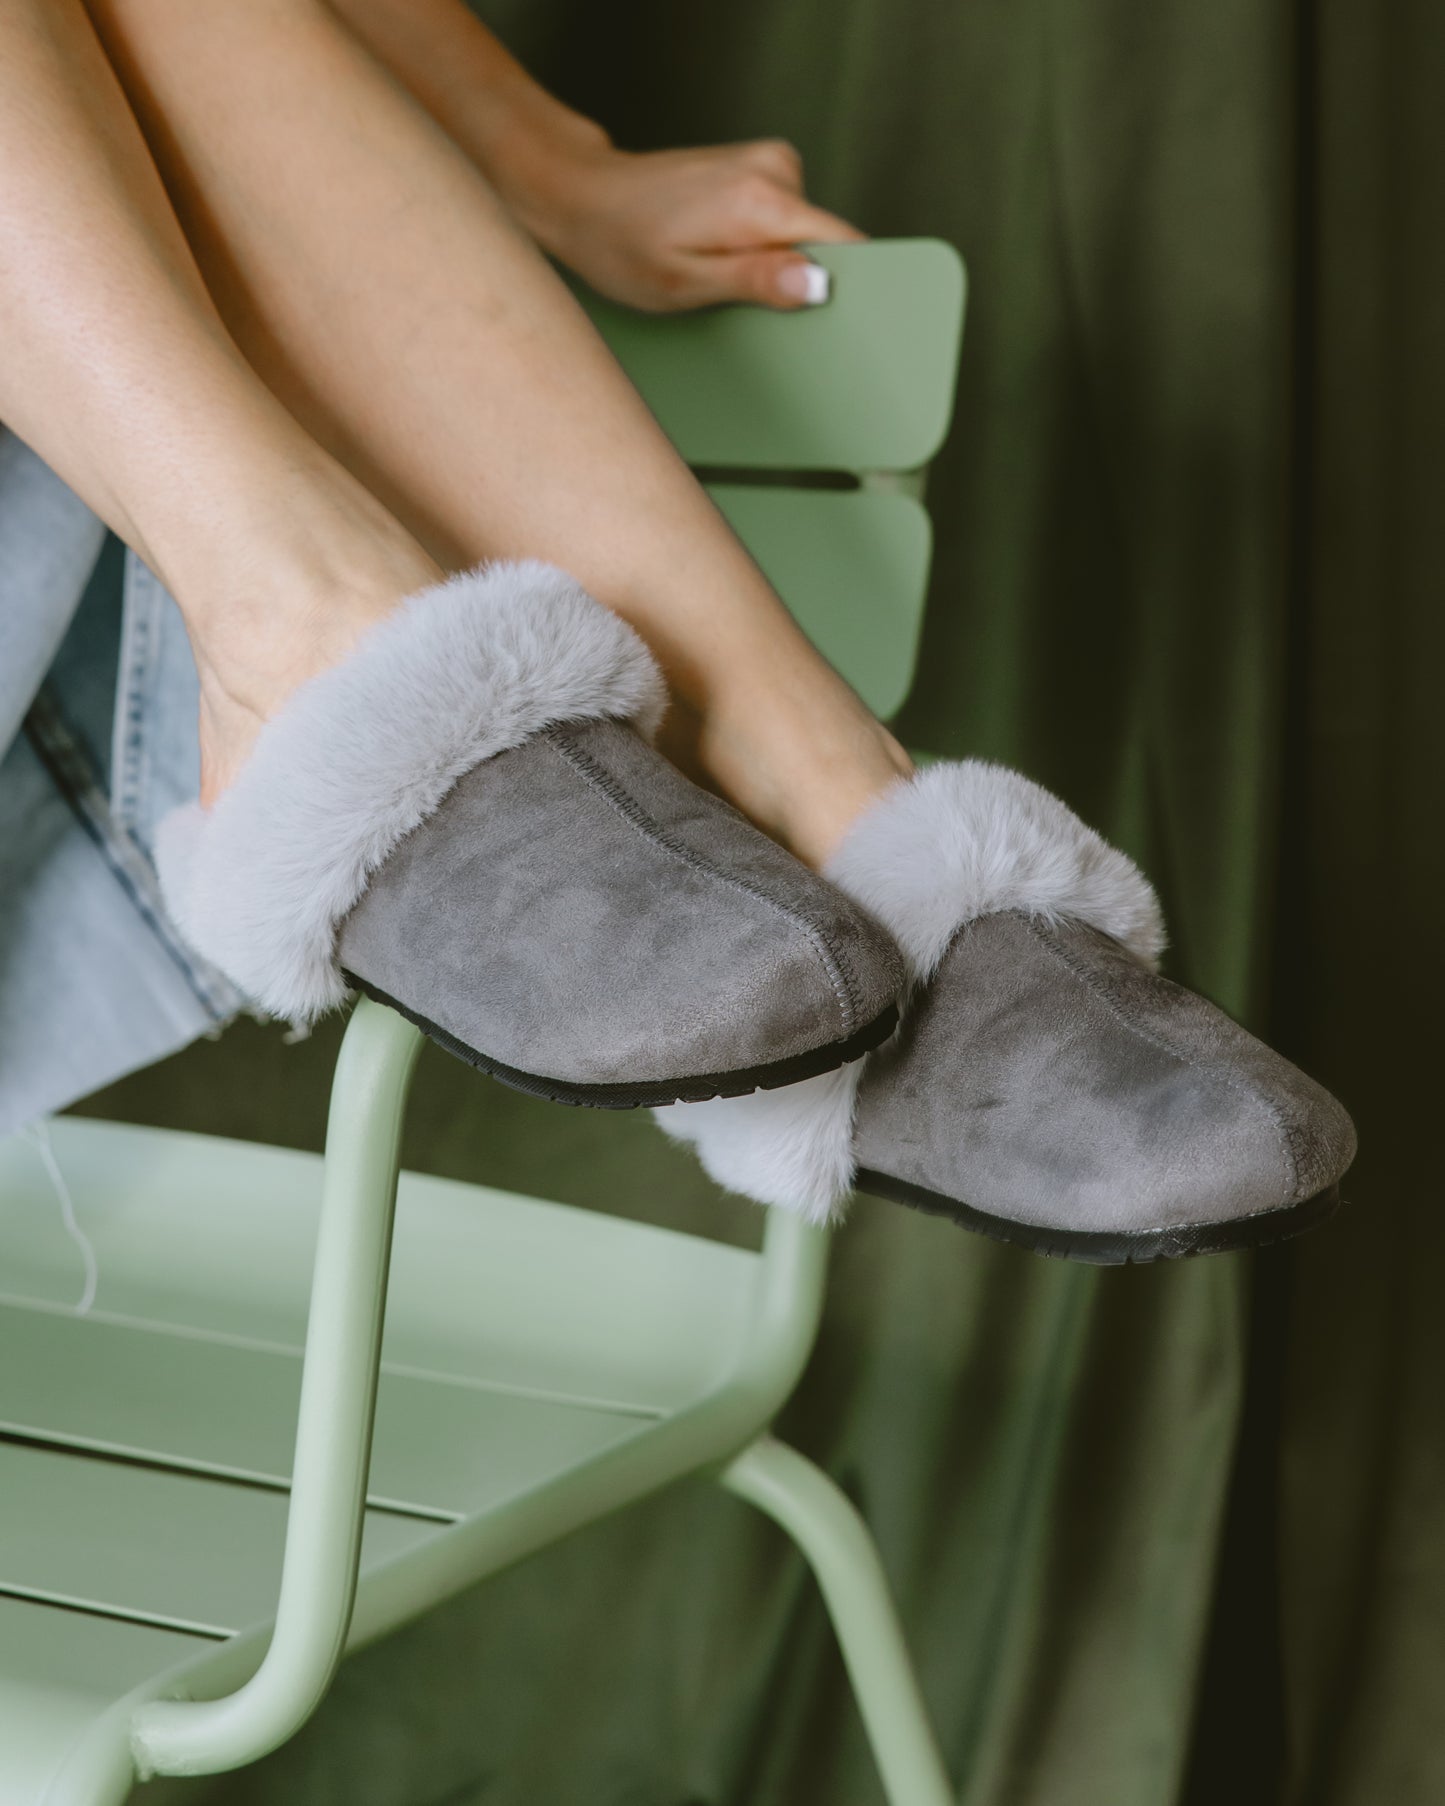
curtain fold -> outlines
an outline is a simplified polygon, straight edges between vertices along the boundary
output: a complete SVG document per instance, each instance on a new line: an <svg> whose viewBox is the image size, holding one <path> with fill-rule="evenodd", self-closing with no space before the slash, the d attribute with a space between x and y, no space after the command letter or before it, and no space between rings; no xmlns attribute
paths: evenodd
<svg viewBox="0 0 1445 1806"><path fill-rule="evenodd" d="M1433 1137L1443 1065L1436 1039L1445 986L1435 951L1445 870L1441 823L1445 727L1437 696L1445 663L1445 343L1442 332L1445 14L1426 0L1346 0L1308 17L1300 48L1310 106L1302 149L1301 400L1295 449L1300 508L1292 771L1279 941L1278 1030L1339 1085L1360 1119L1363 1153L1340 1228L1270 1275L1286 1319L1278 1522L1289 1801L1330 1806L1445 1798L1445 1743L1436 1727L1445 1663L1445 1428L1439 1403L1445 1336L1436 1278L1445 1268L1445 1235Z"/></svg>

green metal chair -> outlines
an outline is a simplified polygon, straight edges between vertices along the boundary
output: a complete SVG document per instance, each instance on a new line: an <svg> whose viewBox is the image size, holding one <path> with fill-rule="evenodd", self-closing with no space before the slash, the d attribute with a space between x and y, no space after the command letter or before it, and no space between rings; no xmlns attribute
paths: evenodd
<svg viewBox="0 0 1445 1806"><path fill-rule="evenodd" d="M832 1615L888 1798L895 1806L944 1806L952 1797L870 1535L849 1501L821 1471L767 1433L810 1356L823 1296L827 1235L784 1213L768 1213L760 1252L477 1186L397 1172L399 1130L420 1037L394 1013L364 1001L353 1012L335 1072L325 1156L71 1118L50 1125L56 1159L98 1256L94 1308L75 1313L75 1260L38 1147L21 1136L0 1143L0 1796L15 1806L117 1806L139 1776L216 1772L252 1761L290 1737L318 1705L341 1657L524 1555L685 1475L709 1475L777 1520L810 1559ZM588 303L643 393L814 637L884 716L901 704L912 673L930 553L920 482L950 415L964 290L957 255L934 241L824 248L837 298L819 313L784 318L742 309L661 322ZM806 485L797 473L852 472L856 487Z"/></svg>

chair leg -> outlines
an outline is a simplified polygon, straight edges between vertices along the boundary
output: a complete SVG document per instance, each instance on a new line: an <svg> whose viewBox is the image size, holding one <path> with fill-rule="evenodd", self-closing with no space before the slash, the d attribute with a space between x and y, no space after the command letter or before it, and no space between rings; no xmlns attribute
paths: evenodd
<svg viewBox="0 0 1445 1806"><path fill-rule="evenodd" d="M763 1435L718 1475L722 1485L772 1517L796 1541L815 1573L835 1629L890 1806L956 1806L956 1796L946 1772L907 1649L872 1535L850 1500L824 1472L792 1448Z"/></svg>

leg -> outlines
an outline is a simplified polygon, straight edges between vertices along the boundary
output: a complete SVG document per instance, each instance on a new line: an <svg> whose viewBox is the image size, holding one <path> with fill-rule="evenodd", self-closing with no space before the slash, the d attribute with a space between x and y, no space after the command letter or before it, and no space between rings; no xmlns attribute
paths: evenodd
<svg viewBox="0 0 1445 1806"><path fill-rule="evenodd" d="M871 1534L849 1500L825 1474L790 1447L764 1436L733 1461L720 1477L724 1486L774 1518L800 1547L816 1574L834 1624L890 1806L954 1806L956 1796L943 1765Z"/></svg>
<svg viewBox="0 0 1445 1806"><path fill-rule="evenodd" d="M365 625L436 572L424 551L333 457L309 438L246 364L212 305L137 127L78 0L13 0L0 11L0 335L0 417L26 439L166 579L185 611L201 673L203 781L208 796L224 786L263 720L296 683L340 657Z"/></svg>
<svg viewBox="0 0 1445 1806"><path fill-rule="evenodd" d="M823 858L859 810L908 765L899 748L812 649L666 441L554 272L508 217L482 177L433 122L316 0L194 6L189 0L91 0L91 10L138 113L223 316L252 364L301 419L402 516L445 563L498 554L536 554L564 566L637 627L661 660L678 702L669 751L810 861Z"/></svg>

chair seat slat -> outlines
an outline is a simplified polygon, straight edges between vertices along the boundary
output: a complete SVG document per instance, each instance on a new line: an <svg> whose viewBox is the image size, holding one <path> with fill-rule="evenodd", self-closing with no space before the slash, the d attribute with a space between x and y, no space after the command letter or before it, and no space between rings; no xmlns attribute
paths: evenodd
<svg viewBox="0 0 1445 1806"><path fill-rule="evenodd" d="M289 1482L301 1378L300 1355L153 1327L65 1317L53 1312L0 1305L0 1430L63 1446L275 1485ZM368 1492L373 1504L448 1515L473 1514L627 1437L639 1426L639 1417L459 1382L382 1372Z"/></svg>
<svg viewBox="0 0 1445 1806"><path fill-rule="evenodd" d="M0 1440L0 1590L211 1636L227 1635L265 1618L274 1610L285 1530L287 1495L281 1491ZM363 1572L440 1533L442 1525L373 1509L367 1514L362 1555Z"/></svg>

